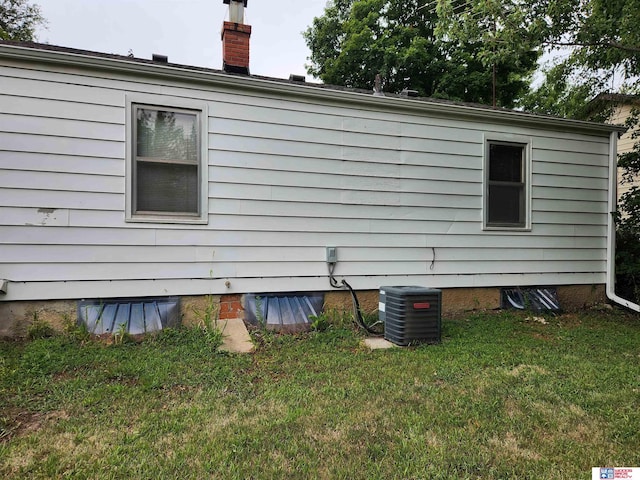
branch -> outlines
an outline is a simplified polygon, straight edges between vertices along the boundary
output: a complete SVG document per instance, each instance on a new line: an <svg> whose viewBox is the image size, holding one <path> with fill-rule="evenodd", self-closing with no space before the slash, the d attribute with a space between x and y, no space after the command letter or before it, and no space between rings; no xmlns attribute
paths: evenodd
<svg viewBox="0 0 640 480"><path fill-rule="evenodd" d="M601 47L606 46L630 52L636 53L640 53L640 47L626 45L610 40L605 42L546 42L545 45L550 46L569 47L573 46L582 47Z"/></svg>
<svg viewBox="0 0 640 480"><path fill-rule="evenodd" d="M609 41L608 44L613 47L616 48L627 51L636 53L640 53L640 47L639 47L624 45L618 42L613 41Z"/></svg>

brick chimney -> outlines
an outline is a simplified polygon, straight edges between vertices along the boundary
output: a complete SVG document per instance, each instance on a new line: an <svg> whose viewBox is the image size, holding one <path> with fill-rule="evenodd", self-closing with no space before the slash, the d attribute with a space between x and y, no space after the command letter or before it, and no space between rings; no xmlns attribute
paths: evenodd
<svg viewBox="0 0 640 480"><path fill-rule="evenodd" d="M224 21L222 32L223 54L223 69L228 72L249 74L249 43L251 32L251 25L244 25L244 9L247 5L247 0L223 0L223 3L229 5L229 21Z"/></svg>

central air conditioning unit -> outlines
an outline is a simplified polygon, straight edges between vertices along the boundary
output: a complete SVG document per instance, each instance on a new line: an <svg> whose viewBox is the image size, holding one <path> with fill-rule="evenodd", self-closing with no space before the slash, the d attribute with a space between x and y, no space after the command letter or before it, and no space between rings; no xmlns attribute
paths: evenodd
<svg viewBox="0 0 640 480"><path fill-rule="evenodd" d="M441 339L441 290L417 286L382 286L379 291L379 319L384 325L384 338L394 344L404 346L422 343L439 343Z"/></svg>

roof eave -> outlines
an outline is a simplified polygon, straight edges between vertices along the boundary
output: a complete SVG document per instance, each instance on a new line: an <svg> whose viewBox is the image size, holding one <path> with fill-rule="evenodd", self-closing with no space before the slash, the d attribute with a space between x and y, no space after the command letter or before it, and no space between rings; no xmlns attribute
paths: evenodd
<svg viewBox="0 0 640 480"><path fill-rule="evenodd" d="M257 90L277 94L286 94L324 100L331 99L345 103L357 104L361 107L398 109L449 117L459 117L479 119L549 129L577 130L589 133L607 134L611 132L625 132L627 127L592 122L537 115L511 110L481 108L467 105L449 104L404 98L376 96L370 94L297 84L282 83L274 80L192 69L182 66L147 63L131 60L60 51L46 50L29 47L4 44L0 44L0 57L86 68L92 68L130 74L135 73L153 77L175 79L220 85L236 89Z"/></svg>

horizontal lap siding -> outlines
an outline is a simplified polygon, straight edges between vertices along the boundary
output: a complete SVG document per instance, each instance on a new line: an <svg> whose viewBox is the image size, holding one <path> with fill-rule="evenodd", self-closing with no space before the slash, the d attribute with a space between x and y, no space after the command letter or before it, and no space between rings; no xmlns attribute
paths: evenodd
<svg viewBox="0 0 640 480"><path fill-rule="evenodd" d="M619 155L632 151L638 139L633 136L637 134L638 127L629 130L619 138L617 151ZM632 114L632 107L637 109L637 105L627 104L620 104L615 106L610 123L615 124L624 125L627 120ZM618 168L618 200L624 194L630 190L632 186L639 186L639 176L635 176L633 181L629 182L624 176L624 168Z"/></svg>
<svg viewBox="0 0 640 480"><path fill-rule="evenodd" d="M605 268L603 261L606 231L606 169L607 140L588 138L548 138L534 135L533 206L533 232L507 236L480 231L482 216L482 140L484 131L492 132L491 127L477 125L461 136L456 124L449 127L339 118L319 114L317 120L306 113L242 106L233 120L211 119L212 141L222 136L211 155L213 166L210 174L223 183L210 189L212 211L228 217L222 224L224 230L300 233L304 231L323 235L330 245L332 236L348 231L371 236L396 232L396 237L385 240L401 246L404 235L424 235L424 258L412 258L413 267L400 266L423 281L437 285L443 275L470 274L499 275L512 272L584 272L585 281L593 281ZM351 246L339 249L343 275L398 273L386 262L397 263L403 257L397 249L366 252L366 260L380 267L371 269L360 264L349 256ZM441 252L431 269L432 247ZM589 156L587 168L578 163L583 155ZM316 255L322 260L325 251L318 249ZM250 128L259 121L259 128Z"/></svg>
<svg viewBox="0 0 640 480"><path fill-rule="evenodd" d="M389 283L455 287L604 282L605 257L608 138L494 125L482 122L434 118L305 100L293 101L169 84L133 82L125 77L101 77L14 68L0 69L7 82L0 95L0 277L15 281L6 299L84 297L102 288L102 296L217 293L244 291L327 290L325 246L339 246L336 274L350 277L355 288L373 288ZM208 102L209 225L162 225L125 223L125 96L127 92L163 94ZM526 135L532 139L532 232L482 232L482 172L483 137L494 134ZM223 283L230 278L231 291Z"/></svg>

